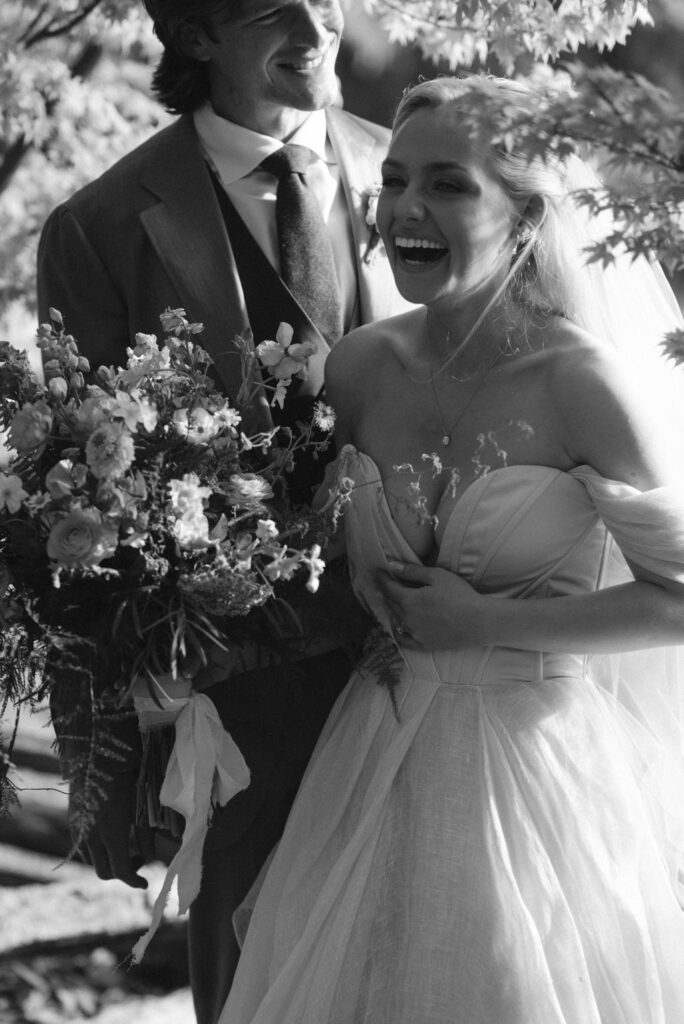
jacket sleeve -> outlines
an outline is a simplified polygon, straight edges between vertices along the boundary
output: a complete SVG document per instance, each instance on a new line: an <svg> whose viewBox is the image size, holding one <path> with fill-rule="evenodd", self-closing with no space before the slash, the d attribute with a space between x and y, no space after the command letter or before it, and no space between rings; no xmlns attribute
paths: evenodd
<svg viewBox="0 0 684 1024"><path fill-rule="evenodd" d="M107 269L80 222L66 204L52 212L44 227L39 241L37 277L38 309L41 323L49 320L49 307L58 308L64 319L66 330L76 338L81 353L90 359L92 370L103 364L125 364L126 348L132 344L129 334L126 306Z"/></svg>

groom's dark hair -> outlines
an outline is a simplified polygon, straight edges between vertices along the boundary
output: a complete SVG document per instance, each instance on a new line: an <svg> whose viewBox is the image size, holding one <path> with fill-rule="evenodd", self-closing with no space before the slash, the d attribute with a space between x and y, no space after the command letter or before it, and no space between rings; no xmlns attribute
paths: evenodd
<svg viewBox="0 0 684 1024"><path fill-rule="evenodd" d="M226 21L244 0L142 0L143 6L152 19L155 33L164 46L164 51L152 79L153 92L168 111L175 114L191 113L202 105L210 97L210 84L207 65L186 53L183 36L189 25L202 28L212 40L216 39L214 32L214 19L219 16Z"/></svg>

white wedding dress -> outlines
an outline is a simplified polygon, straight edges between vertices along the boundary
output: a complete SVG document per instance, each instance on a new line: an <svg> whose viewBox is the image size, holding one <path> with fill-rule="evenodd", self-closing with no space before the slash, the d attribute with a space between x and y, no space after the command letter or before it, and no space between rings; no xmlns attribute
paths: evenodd
<svg viewBox="0 0 684 1024"><path fill-rule="evenodd" d="M590 658L501 648L455 650L401 651L396 716L387 688L379 685L368 666L355 672L330 715L256 903L238 972L219 1024L684 1024L684 916L675 894L666 803L655 768L662 752L609 690L595 681ZM582 466L567 473L543 466L525 465L496 469L473 482L441 517L439 565L458 572L482 592L523 600L586 592L604 585L613 535L629 559L661 575L684 582L684 497L668 488L642 493ZM368 456L349 447L343 451L344 471L356 484L345 520L355 589L383 622L384 612L374 590L374 570L392 559L417 561L392 519L376 466Z"/></svg>

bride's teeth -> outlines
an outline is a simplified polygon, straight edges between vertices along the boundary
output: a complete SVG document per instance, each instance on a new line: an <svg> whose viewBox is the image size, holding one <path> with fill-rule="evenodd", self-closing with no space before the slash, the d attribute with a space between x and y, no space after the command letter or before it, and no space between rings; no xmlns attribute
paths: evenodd
<svg viewBox="0 0 684 1024"><path fill-rule="evenodd" d="M396 237L395 242L396 246L406 248L412 248L416 247L421 248L440 249L444 249L445 247L433 241L425 239L410 238Z"/></svg>

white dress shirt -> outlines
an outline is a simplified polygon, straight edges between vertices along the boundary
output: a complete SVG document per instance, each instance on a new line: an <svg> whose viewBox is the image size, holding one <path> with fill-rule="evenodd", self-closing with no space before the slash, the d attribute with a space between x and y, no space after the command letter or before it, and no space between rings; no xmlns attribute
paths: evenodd
<svg viewBox="0 0 684 1024"><path fill-rule="evenodd" d="M209 102L193 113L194 123L204 152L243 221L275 269L280 273L275 213L277 179L259 167L262 160L282 147L283 142L233 123L215 113ZM315 154L307 172L307 184L318 200L331 240L340 288L345 331L351 328L355 310L357 286L352 233L338 165L327 134L325 111L314 111L286 142L308 147Z"/></svg>

